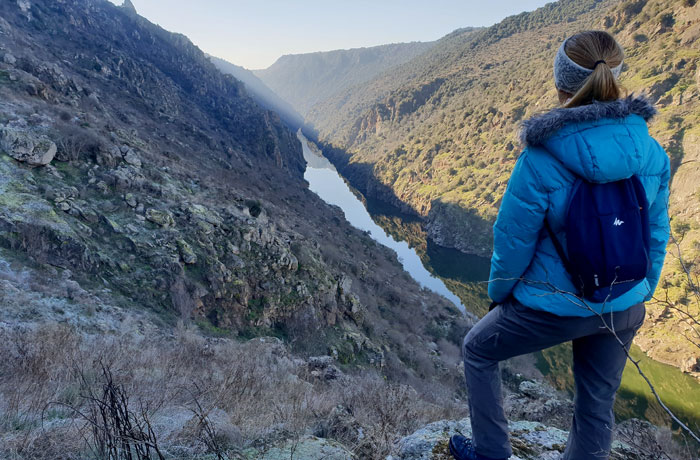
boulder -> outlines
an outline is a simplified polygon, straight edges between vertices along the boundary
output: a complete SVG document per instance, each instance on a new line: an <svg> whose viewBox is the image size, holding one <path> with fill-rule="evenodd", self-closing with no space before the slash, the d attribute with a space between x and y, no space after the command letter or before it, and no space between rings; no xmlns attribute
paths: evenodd
<svg viewBox="0 0 700 460"><path fill-rule="evenodd" d="M96 157L96 161L98 165L105 166L114 167L118 164L119 158L123 158L119 148L117 146L113 146L110 148L103 147L98 150Z"/></svg>
<svg viewBox="0 0 700 460"><path fill-rule="evenodd" d="M174 219L172 215L169 211L163 211L150 208L146 210L146 214L145 216L147 220L160 226L166 228L171 227L175 225Z"/></svg>
<svg viewBox="0 0 700 460"><path fill-rule="evenodd" d="M19 161L27 163L31 165L40 166L49 164L53 159L57 150L56 144L47 137L32 131L7 127L0 130L0 148L13 158Z"/></svg>
<svg viewBox="0 0 700 460"><path fill-rule="evenodd" d="M31 8L31 3L28 1L30 0L17 0L17 4L22 11L23 12L28 12Z"/></svg>
<svg viewBox="0 0 700 460"><path fill-rule="evenodd" d="M308 368L312 376L326 381L335 380L341 376L342 372L337 367L333 365L334 359L330 356L317 356L315 357L309 357L307 364Z"/></svg>
<svg viewBox="0 0 700 460"><path fill-rule="evenodd" d="M16 63L16 59L12 54L8 53L6 53L3 58L3 62L9 65L13 65Z"/></svg>
<svg viewBox="0 0 700 460"><path fill-rule="evenodd" d="M700 371L700 360L696 357L688 357L681 362L681 371L687 373Z"/></svg>
<svg viewBox="0 0 700 460"><path fill-rule="evenodd" d="M139 168L143 165L142 164L141 160L138 156L133 149L129 149L123 154L123 158L126 163L136 167Z"/></svg>
<svg viewBox="0 0 700 460"><path fill-rule="evenodd" d="M133 194L132 193L129 193L125 194L124 199L128 206L135 209L138 204L137 200Z"/></svg>
<svg viewBox="0 0 700 460"><path fill-rule="evenodd" d="M570 399L558 394L549 386L540 382L526 380L520 383L517 393L506 396L505 407L507 417L512 420L527 419L533 421L546 423L550 426L561 428L566 428L570 425L573 412L573 404Z"/></svg>

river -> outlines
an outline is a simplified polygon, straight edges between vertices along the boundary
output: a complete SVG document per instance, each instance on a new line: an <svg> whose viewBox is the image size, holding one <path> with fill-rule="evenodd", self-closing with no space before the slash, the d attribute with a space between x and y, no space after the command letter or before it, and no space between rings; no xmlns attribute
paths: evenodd
<svg viewBox="0 0 700 460"><path fill-rule="evenodd" d="M300 137L304 151L304 157L307 162L307 168L304 176L309 184L309 188L326 202L340 207L343 211L348 222L355 227L367 232L376 241L396 251L399 259L405 270L423 287L429 289L442 295L459 307L462 311L466 310L459 297L449 290L443 281L429 272L414 249L409 246L408 242L397 239L379 225L373 220L365 206L340 176L329 160L312 150L305 138ZM483 265L484 260L477 261Z"/></svg>
<svg viewBox="0 0 700 460"><path fill-rule="evenodd" d="M418 221L383 204L370 202L350 187L326 158L300 134L307 167L304 178L309 182L309 188L326 202L340 207L349 223L366 232L375 240L395 251L405 270L422 286L443 295L468 314L478 316L484 315L488 301L485 282L488 278L490 261L482 257L467 255L455 250L439 247L428 240ZM700 428L700 385L696 380L673 367L654 361L633 345L632 354L655 386L663 400L682 420ZM622 420L634 417L648 420L657 425L670 427L677 432L677 428L654 399L648 387L633 365L628 362L616 401L615 410L617 419ZM573 375L571 371L571 349L569 343L536 354L537 367L556 388L573 394Z"/></svg>

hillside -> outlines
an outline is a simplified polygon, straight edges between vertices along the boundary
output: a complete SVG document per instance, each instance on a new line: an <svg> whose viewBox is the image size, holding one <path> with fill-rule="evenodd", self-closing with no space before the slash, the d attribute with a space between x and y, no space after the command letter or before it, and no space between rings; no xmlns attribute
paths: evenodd
<svg viewBox="0 0 700 460"><path fill-rule="evenodd" d="M109 395L126 392L130 421L142 428L132 439L142 439L150 420L170 458L203 458L216 452L224 438L232 457L241 448L263 449L313 432L331 439L348 439L351 448L385 458L395 438L439 417L462 415L459 344L470 323L449 301L422 289L403 270L395 254L348 224L341 213L310 192L303 176L305 166L299 141L274 113L262 109L235 78L223 74L183 35L167 32L137 15L133 8L118 8L105 0L0 1L0 332L3 360L0 371L0 458L108 458L101 450L113 432L89 428ZM354 426L367 436L353 440L332 423L343 414L340 404L355 414ZM394 407L394 401L407 401L387 419L378 420L374 406Z"/></svg>
<svg viewBox="0 0 700 460"><path fill-rule="evenodd" d="M298 114L292 106L281 98L271 90L257 77L249 70L231 63L225 60L212 56L208 56L211 61L219 70L225 74L229 74L243 83L250 96L263 107L278 114L283 121L293 130L295 130L303 126L304 122L302 117Z"/></svg>
<svg viewBox="0 0 700 460"><path fill-rule="evenodd" d="M353 49L282 56L267 69L253 71L266 85L288 102L304 117L310 108L318 102L328 99L343 90L365 82L393 67L408 61L431 48L434 43L412 42Z"/></svg>
<svg viewBox="0 0 700 460"><path fill-rule="evenodd" d="M674 172L671 203L674 229L686 232L683 246L687 259L695 261L699 207L696 181L700 123L700 6L692 0L562 0L534 11L510 17L488 29L468 32L457 31L438 41L431 51L391 70L386 74L315 105L307 116L339 170L368 197L383 200L422 217L429 236L438 244L486 256L491 250L491 229L509 174L520 151L517 134L520 121L557 104L551 74L551 64L555 50L566 36L585 28L607 29L619 39L628 54L621 82L630 92L645 92L660 110L649 129L670 154ZM700 349L683 337L692 332L682 315L666 305L651 305L648 323L638 341L654 357L690 370L699 369L695 359L700 357ZM670 299L693 310L698 307L689 300L687 282L671 256L666 271Z"/></svg>

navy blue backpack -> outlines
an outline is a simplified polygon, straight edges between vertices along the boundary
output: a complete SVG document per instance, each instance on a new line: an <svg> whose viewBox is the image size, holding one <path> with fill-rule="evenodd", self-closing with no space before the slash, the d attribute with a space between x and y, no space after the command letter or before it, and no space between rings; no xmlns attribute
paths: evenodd
<svg viewBox="0 0 700 460"><path fill-rule="evenodd" d="M628 179L600 184L577 179L571 192L565 225L567 251L565 251L545 218L545 225L557 251L578 290L577 294L587 300L599 303L619 297L645 278L651 267L648 204L643 186L635 175Z"/></svg>

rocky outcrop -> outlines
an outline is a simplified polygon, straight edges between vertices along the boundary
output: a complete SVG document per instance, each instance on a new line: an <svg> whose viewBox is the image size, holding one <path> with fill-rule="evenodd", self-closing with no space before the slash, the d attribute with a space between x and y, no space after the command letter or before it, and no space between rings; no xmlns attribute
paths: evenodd
<svg viewBox="0 0 700 460"><path fill-rule="evenodd" d="M469 417L458 421L445 420L433 423L400 440L398 455L390 457L393 460L452 460L448 445L449 438L456 433L471 438L471 423ZM568 435L566 431L537 422L525 421L516 421L509 424L513 455L510 460L558 460L565 448ZM655 460L659 458L640 449L619 441L614 441L610 459L623 460L632 458L640 460Z"/></svg>
<svg viewBox="0 0 700 460"><path fill-rule="evenodd" d="M431 424L402 439L399 443L399 453L392 459L399 460L452 460L448 445L449 437L455 434L471 437L471 423L469 417L458 421L443 420ZM514 453L511 459L515 460L536 459L543 460L547 459L551 460L558 459L566 442L567 433L556 428L548 427L539 423L522 421L509 423Z"/></svg>
<svg viewBox="0 0 700 460"><path fill-rule="evenodd" d="M519 384L518 391L507 396L504 404L508 420L527 420L541 423L562 429L568 429L573 413L573 401L554 391L551 387L540 382L526 380Z"/></svg>
<svg viewBox="0 0 700 460"><path fill-rule="evenodd" d="M434 94L438 91L445 80L441 77L432 81L422 84L415 88L404 88L390 95L387 99L376 104L355 122L347 140L349 145L358 144L373 136L380 134L386 129L390 129L392 124L399 123L405 116L414 112L427 103Z"/></svg>
<svg viewBox="0 0 700 460"><path fill-rule="evenodd" d="M46 136L31 130L7 126L0 130L0 146L8 155L17 160L33 166L43 166L49 164L53 159L57 151L57 147L55 143Z"/></svg>
<svg viewBox="0 0 700 460"><path fill-rule="evenodd" d="M128 13L133 15L137 15L137 11L131 0L124 0L122 6L123 9Z"/></svg>

